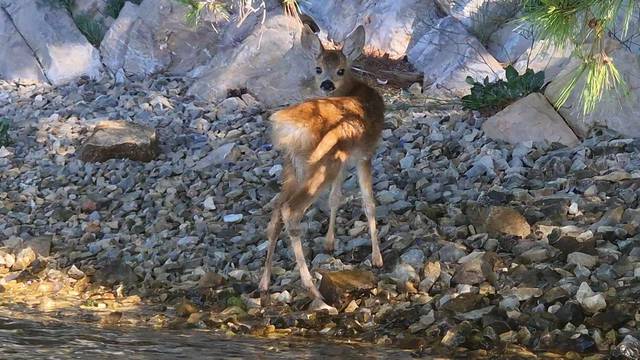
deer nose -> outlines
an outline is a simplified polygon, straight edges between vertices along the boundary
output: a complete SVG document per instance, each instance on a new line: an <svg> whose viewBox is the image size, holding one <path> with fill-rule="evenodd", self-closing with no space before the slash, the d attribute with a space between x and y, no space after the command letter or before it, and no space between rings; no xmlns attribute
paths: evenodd
<svg viewBox="0 0 640 360"><path fill-rule="evenodd" d="M320 86L321 89L328 92L331 91L335 90L335 86L333 82L329 80L326 80L322 82Z"/></svg>

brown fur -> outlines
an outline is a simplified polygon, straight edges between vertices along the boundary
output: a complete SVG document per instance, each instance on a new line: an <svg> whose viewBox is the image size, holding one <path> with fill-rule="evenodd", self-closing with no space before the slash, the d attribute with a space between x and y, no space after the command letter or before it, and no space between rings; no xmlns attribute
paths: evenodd
<svg viewBox="0 0 640 360"><path fill-rule="evenodd" d="M330 205L331 213L325 248L329 251L333 251L335 219L340 200L344 167L351 161L356 163L363 199L363 206L368 219L372 244L372 263L376 266L383 266L378 244L375 217L375 207L372 184L371 161L383 127L384 117L384 103L382 98L374 89L354 78L350 70L350 62L358 56L364 43L364 31L361 27L345 40L344 50L324 50L317 39L307 29L303 35L303 45L317 54L317 66L322 72L316 76L317 87L329 80L336 88L327 93L328 97L311 100L280 110L269 116L273 126L273 144L284 154L284 165L282 191L277 197L267 233L270 242L260 289L263 301L267 301L266 293L270 283L271 263L277 238L284 224L289 235L301 276L302 283L316 300L322 298L313 283L302 252L300 222L305 212L324 188L331 183Z"/></svg>

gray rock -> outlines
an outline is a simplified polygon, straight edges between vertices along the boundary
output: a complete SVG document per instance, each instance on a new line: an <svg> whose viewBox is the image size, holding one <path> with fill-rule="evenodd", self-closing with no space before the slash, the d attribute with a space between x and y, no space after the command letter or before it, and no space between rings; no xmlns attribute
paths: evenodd
<svg viewBox="0 0 640 360"><path fill-rule="evenodd" d="M250 35L244 39L240 45L218 52L208 64L190 74L197 79L189 90L190 94L209 101L220 101L226 97L228 90L246 88L265 106L272 107L296 102L315 95L318 91L313 84L311 72L315 67L311 59L303 50L300 44L301 24L290 17L280 14L269 14L263 26L257 23Z"/></svg>
<svg viewBox="0 0 640 360"><path fill-rule="evenodd" d="M593 269L597 264L598 258L595 256L579 252L574 252L567 255L567 263L570 264L580 265L590 269Z"/></svg>
<svg viewBox="0 0 640 360"><path fill-rule="evenodd" d="M102 67L98 51L90 44L77 28L69 14L61 8L36 0L24 0L9 3L4 9L21 35L29 46L34 52L48 80L55 85L65 84L82 76L88 76L96 79L100 74Z"/></svg>
<svg viewBox="0 0 640 360"><path fill-rule="evenodd" d="M468 33L464 26L454 17L450 16L440 20L416 42L415 46L408 52L408 59L418 70L423 71L425 75L424 86L425 92L437 94L452 95L466 95L470 86L464 81L468 75L478 79L484 79L487 75L491 81L504 75L504 71L500 65L476 38Z"/></svg>
<svg viewBox="0 0 640 360"><path fill-rule="evenodd" d="M16 28L10 18L5 11L0 10L0 38L4 39L0 43L0 78L5 80L23 83L45 83L47 80L35 55Z"/></svg>
<svg viewBox="0 0 640 360"><path fill-rule="evenodd" d="M220 35L205 21L196 28L191 28L185 21L187 7L177 2L169 0L148 0L143 2L138 6L130 2L126 2L118 17L106 34L100 46L104 62L108 69L114 73L122 69L127 74L144 76L164 71L174 74L183 75L208 61L216 51L216 46L219 42ZM222 21L214 20L214 25L220 25Z"/></svg>
<svg viewBox="0 0 640 360"><path fill-rule="evenodd" d="M235 161L239 155L235 143L228 143L220 146L211 152L205 157L199 160L194 166L194 170L202 170L207 169L220 164L230 161Z"/></svg>
<svg viewBox="0 0 640 360"><path fill-rule="evenodd" d="M417 0L384 0L380 1L366 0L343 0L339 1L309 0L300 3L302 10L316 21L321 29L327 32L328 38L340 42L360 24L364 25L367 36L366 41L366 47L372 52L381 56L386 54L393 59L402 58L414 43L437 19L437 10L434 3ZM335 21L335 14L340 14L340 21Z"/></svg>
<svg viewBox="0 0 640 360"><path fill-rule="evenodd" d="M401 255L401 260L406 263L414 267L415 268L421 268L424 264L424 260L425 256L423 251L419 249L413 248Z"/></svg>

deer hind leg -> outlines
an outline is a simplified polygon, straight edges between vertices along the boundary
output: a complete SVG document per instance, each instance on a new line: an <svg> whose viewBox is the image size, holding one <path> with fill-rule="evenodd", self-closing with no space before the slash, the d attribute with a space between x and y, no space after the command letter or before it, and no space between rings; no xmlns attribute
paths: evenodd
<svg viewBox="0 0 640 360"><path fill-rule="evenodd" d="M336 177L332 183L332 185L329 199L330 213L329 224L328 229L325 240L324 247L326 252L333 252L335 247L335 228L337 212L340 205L342 198L342 184L344 179L343 176L343 170L341 169Z"/></svg>
<svg viewBox="0 0 640 360"><path fill-rule="evenodd" d="M320 192L329 182L333 181L340 171L342 163L338 161L327 162L315 164L309 172L307 178L294 195L285 202L282 207L282 215L285 225L286 230L290 238L292 247L300 273L302 284L314 298L318 299L322 298L315 286L305 260L302 245L302 236L301 221L305 212L317 197Z"/></svg>
<svg viewBox="0 0 640 360"><path fill-rule="evenodd" d="M261 297L261 304L265 307L269 302L268 292L270 284L272 267L272 262L278 238L281 232L283 224L282 219L282 205L293 193L298 186L298 181L295 175L295 170L290 160L286 159L283 166L283 183L281 192L276 197L274 201L274 206L270 221L266 231L269 244L265 261L263 273L259 285L259 289Z"/></svg>
<svg viewBox="0 0 640 360"><path fill-rule="evenodd" d="M380 252L379 243L377 235L376 217L375 208L375 200L373 191L372 174L372 168L370 159L359 160L357 166L358 178L362 196L362 205L368 221L370 235L372 243L372 264L377 267L383 267L383 262L382 257Z"/></svg>

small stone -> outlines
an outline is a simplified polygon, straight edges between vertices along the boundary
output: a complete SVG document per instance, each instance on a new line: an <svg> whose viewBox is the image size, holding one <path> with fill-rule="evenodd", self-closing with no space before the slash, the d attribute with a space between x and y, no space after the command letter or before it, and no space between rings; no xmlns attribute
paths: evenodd
<svg viewBox="0 0 640 360"><path fill-rule="evenodd" d="M414 82L408 89L411 94L415 96L420 96L422 93L422 84L418 82Z"/></svg>
<svg viewBox="0 0 640 360"><path fill-rule="evenodd" d="M553 257L552 253L546 248L532 248L522 253L518 258L522 262L526 264L530 264L541 263Z"/></svg>
<svg viewBox="0 0 640 360"><path fill-rule="evenodd" d="M593 269L596 266L598 258L595 256L579 252L574 252L567 255L567 263L570 264L580 265L585 267L589 269Z"/></svg>
<svg viewBox="0 0 640 360"><path fill-rule="evenodd" d="M613 349L612 354L613 358L620 359L640 359L640 341L634 337L630 335L626 335L622 342Z"/></svg>
<svg viewBox="0 0 640 360"><path fill-rule="evenodd" d="M400 161L401 168L405 170L413 168L414 166L415 157L412 155L407 155L401 160Z"/></svg>
<svg viewBox="0 0 640 360"><path fill-rule="evenodd" d="M440 262L434 261L436 262L427 262L424 266L422 274L423 279L420 283L419 287L420 291L428 292L438 279L441 274L441 267Z"/></svg>
<svg viewBox="0 0 640 360"><path fill-rule="evenodd" d="M580 286L576 294L576 299L580 304L585 311L589 313L594 314L601 310L605 309L607 305L603 294L593 292L592 290L586 282L583 282Z"/></svg>
<svg viewBox="0 0 640 360"><path fill-rule="evenodd" d="M276 164L269 169L269 175L273 177L274 176L278 176L283 170L283 166L279 164Z"/></svg>
<svg viewBox="0 0 640 360"><path fill-rule="evenodd" d="M67 275L72 278L76 280L79 280L85 277L85 273L83 272L74 265L72 265L72 267L67 271Z"/></svg>
<svg viewBox="0 0 640 360"><path fill-rule="evenodd" d="M423 267L424 263L424 253L422 250L414 248L405 253L401 255L401 260L406 263L409 264L415 268Z"/></svg>
<svg viewBox="0 0 640 360"><path fill-rule="evenodd" d="M274 294L275 301L284 304L288 304L292 301L292 297L290 293L286 290L280 293Z"/></svg>
<svg viewBox="0 0 640 360"><path fill-rule="evenodd" d="M226 283L226 279L221 275L215 272L207 272L203 275L202 275L198 282L198 288L214 288L222 286Z"/></svg>
<svg viewBox="0 0 640 360"><path fill-rule="evenodd" d="M16 257L15 262L11 268L13 271L20 270L25 270L36 260L37 256L35 252L29 246L19 252Z"/></svg>
<svg viewBox="0 0 640 360"><path fill-rule="evenodd" d="M238 223L242 221L243 219L243 215L241 214L228 214L223 217L223 221L226 223Z"/></svg>
<svg viewBox="0 0 640 360"><path fill-rule="evenodd" d="M349 304L345 307L344 312L347 313L352 313L356 311L359 307L355 300L353 300L349 302Z"/></svg>
<svg viewBox="0 0 640 360"><path fill-rule="evenodd" d="M215 210L217 209L215 204L214 201L213 197L209 196L207 196L203 204L204 208L208 210Z"/></svg>

